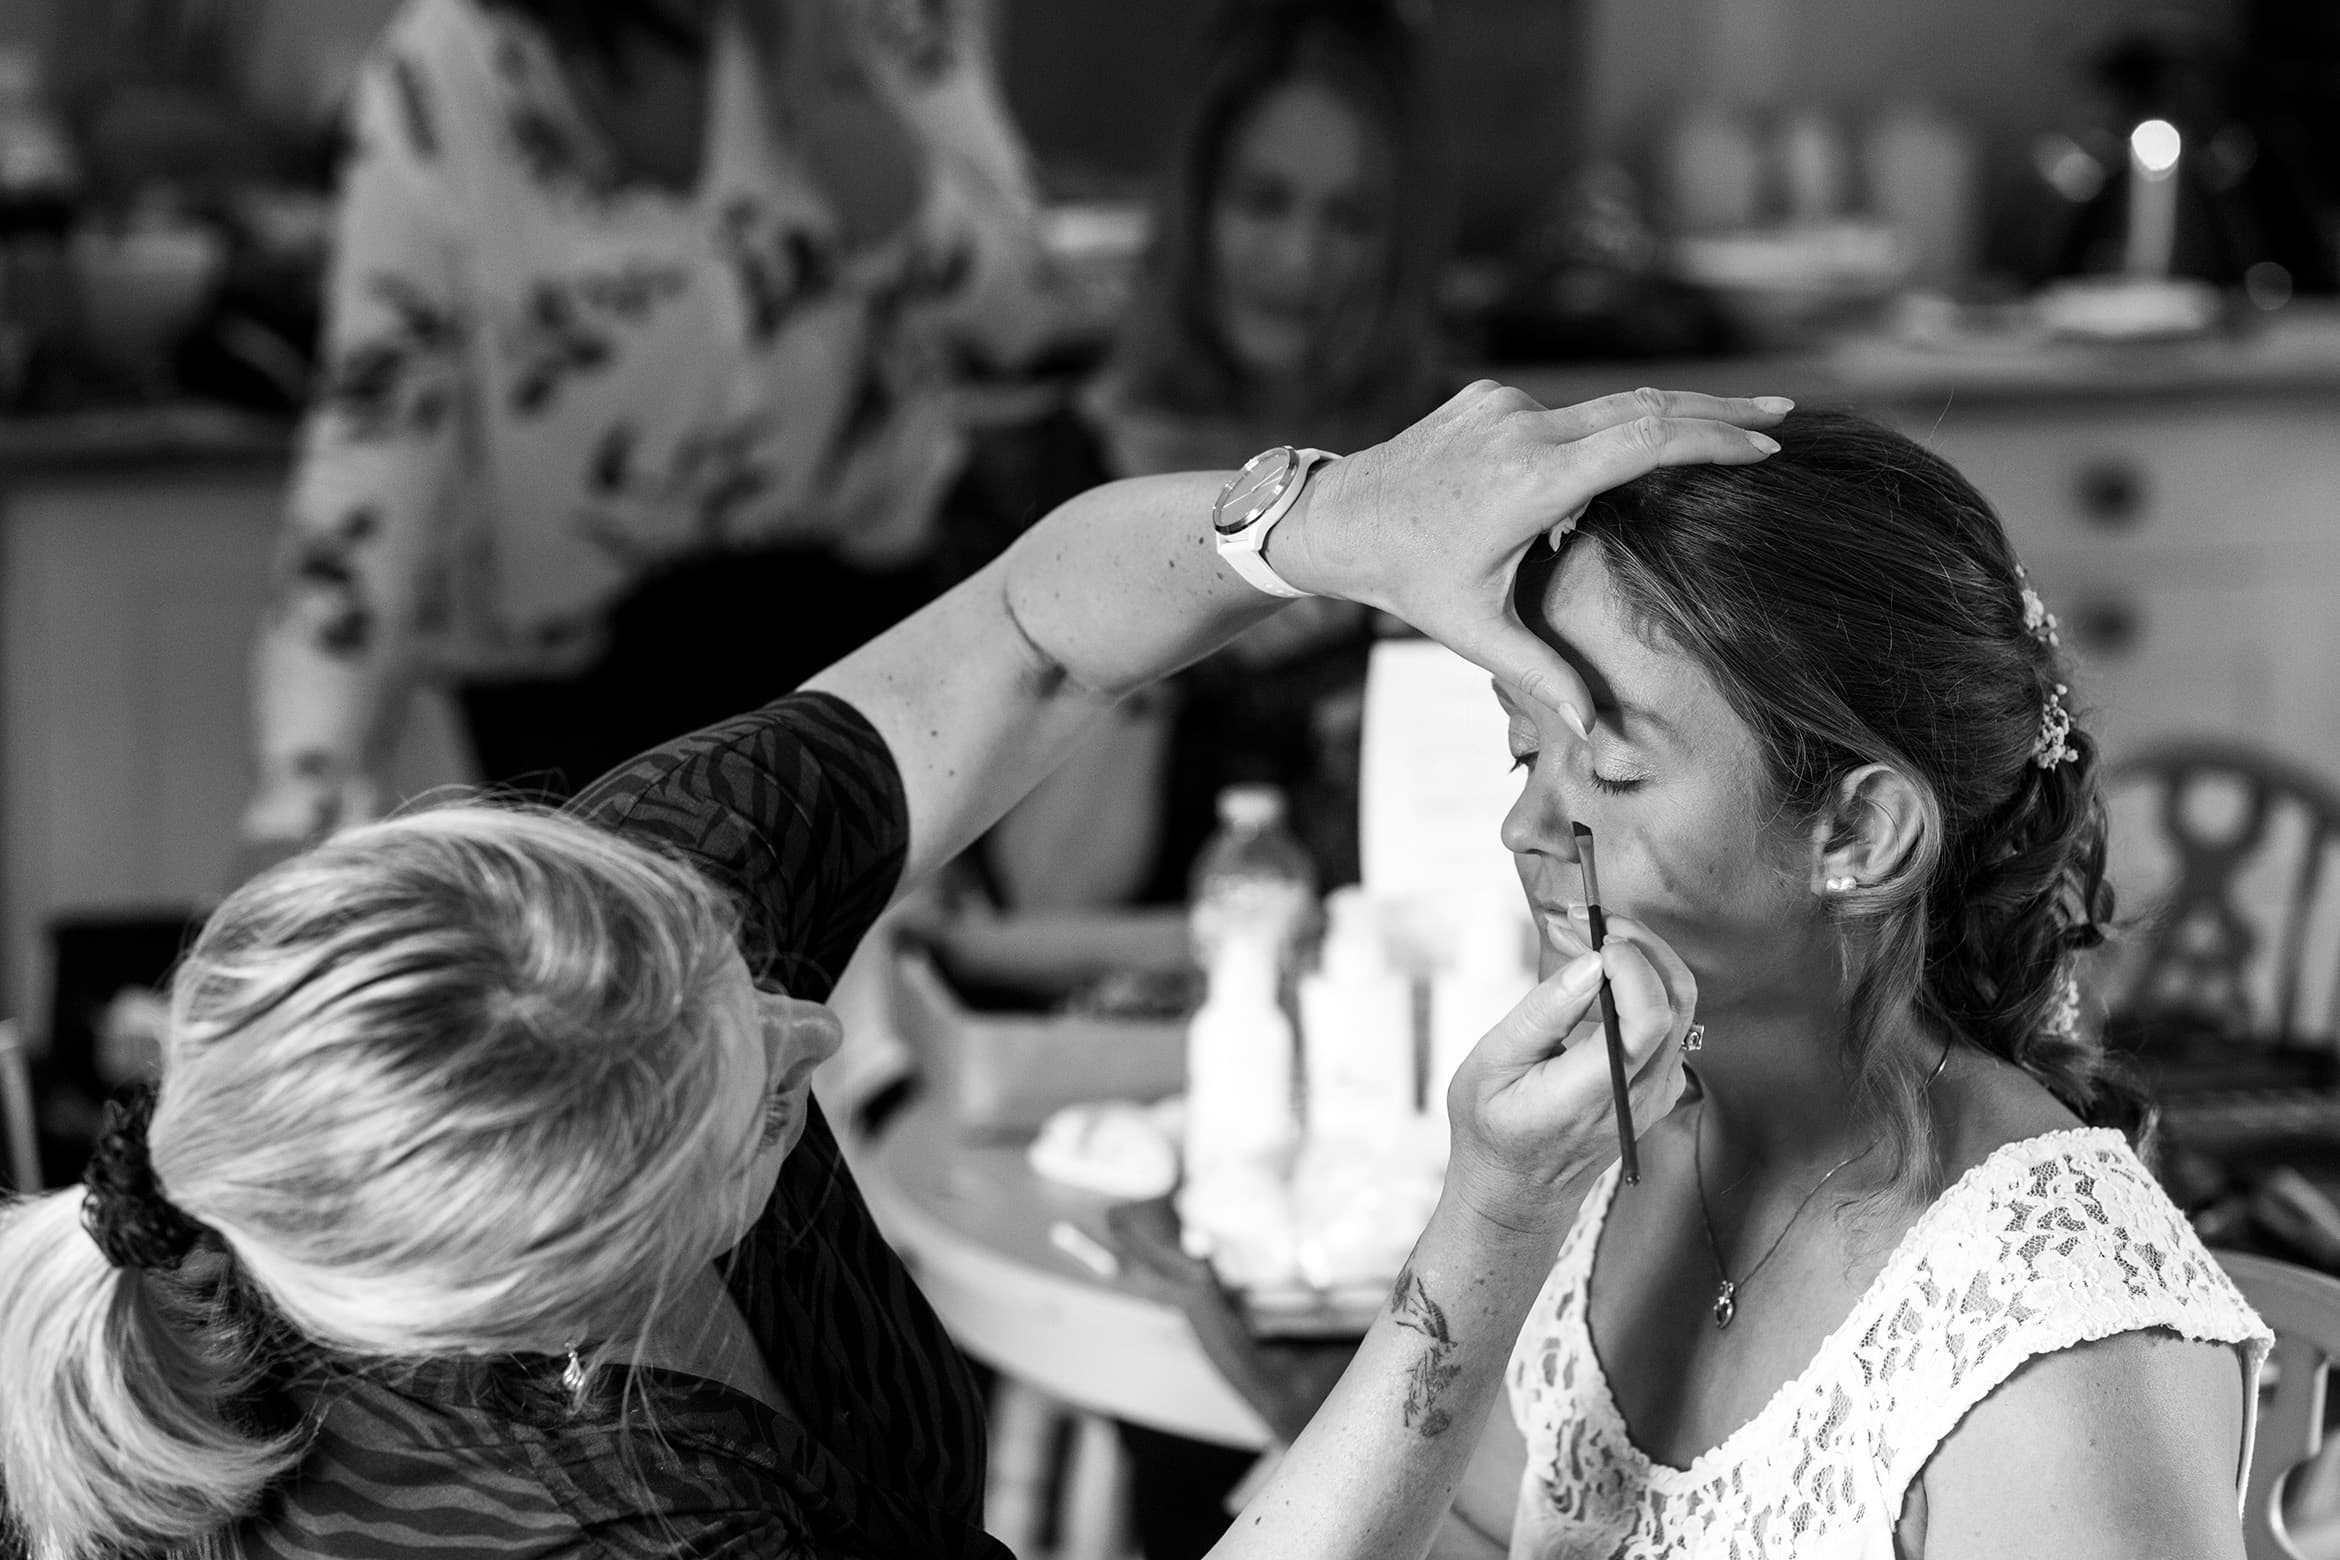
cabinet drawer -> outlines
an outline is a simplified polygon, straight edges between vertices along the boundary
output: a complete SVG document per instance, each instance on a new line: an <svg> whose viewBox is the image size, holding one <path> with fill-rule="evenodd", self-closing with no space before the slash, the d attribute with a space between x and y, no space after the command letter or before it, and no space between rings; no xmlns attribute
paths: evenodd
<svg viewBox="0 0 2340 1560"><path fill-rule="evenodd" d="M2259 616L2259 592L2245 588L2182 586L2128 591L2109 599L2118 601L2119 627L2111 634L2074 623L2075 612L2063 611L2074 668L2074 707L2081 722L2115 758L2146 740L2183 733L2258 738L2276 719L2275 663L2280 647L2265 636L2243 630Z"/></svg>
<svg viewBox="0 0 2340 1560"><path fill-rule="evenodd" d="M2321 584L2238 584L2202 581L2057 589L2045 580L2042 587L2062 620L2064 643L2074 665L2074 705L2081 722L2116 760L2147 740L2180 736L2224 736L2279 752L2328 774L2340 776L2340 694L2331 671L2340 649L2340 623Z"/></svg>
<svg viewBox="0 0 2340 1560"><path fill-rule="evenodd" d="M2037 408L1902 420L1903 427L1957 464L1993 502L2026 559L2055 554L2227 549L2261 575L2280 576L2314 555L2328 568L2340 555L2340 398L2236 401L2186 407Z"/></svg>

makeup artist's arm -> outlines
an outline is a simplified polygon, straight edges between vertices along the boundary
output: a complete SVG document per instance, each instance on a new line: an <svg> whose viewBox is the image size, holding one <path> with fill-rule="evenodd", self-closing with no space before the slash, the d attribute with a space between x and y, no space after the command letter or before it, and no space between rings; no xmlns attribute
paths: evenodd
<svg viewBox="0 0 2340 1560"><path fill-rule="evenodd" d="M1060 506L985 571L806 684L851 701L885 736L904 777L911 826L905 888L956 855L1049 771L1100 713L1131 692L1210 652L1279 608L1216 557L1208 516L1226 473L1189 473L1131 479L1089 491ZM1787 404L1646 391L1550 412L1515 390L1476 384L1393 440L1319 470L1268 543L1269 562L1297 589L1383 608L1491 670L1530 696L1585 711L1591 702L1567 664L1519 623L1511 601L1511 578L1529 545L1600 492L1663 464L1755 462L1777 446L1745 430L1777 421Z"/></svg>
<svg viewBox="0 0 2340 1560"><path fill-rule="evenodd" d="M1478 1432L1476 1448L1458 1482L1451 1507L1431 1546L1428 1560L1505 1560L1515 1519L1520 1485L1527 1467L1527 1448L1508 1403L1499 1395Z"/></svg>

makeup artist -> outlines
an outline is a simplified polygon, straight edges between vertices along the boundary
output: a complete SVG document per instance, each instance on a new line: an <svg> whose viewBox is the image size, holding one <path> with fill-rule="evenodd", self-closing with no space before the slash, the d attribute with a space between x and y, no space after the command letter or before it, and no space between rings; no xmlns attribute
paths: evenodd
<svg viewBox="0 0 2340 1560"><path fill-rule="evenodd" d="M0 1486L36 1560L209 1543L252 1556L472 1554L998 1556L980 1527L983 1419L969 1373L871 1220L808 1085L840 1034L821 996L881 907L963 849L1121 698L1272 615L1279 587L1389 610L1580 724L1592 706L1583 682L1516 617L1510 585L1528 546L1599 492L1661 465L1762 460L1780 404L1641 392L1555 412L1479 384L1392 440L1233 503L1224 472L1130 479L1072 499L967 583L780 700L645 753L599 781L566 814L456 805L346 831L254 878L221 904L175 980L160 1089L114 1119L85 1184L0 1213ZM1603 1048L1556 1046L1611 977L1644 1126L1671 1107L1696 988L1621 916L1609 949L1557 973L1487 1034L1449 1089L1453 1150L1442 1201L1342 1383L1214 1554L1418 1557L1429 1542L1571 1210L1616 1147Z"/></svg>
<svg viewBox="0 0 2340 1560"><path fill-rule="evenodd" d="M356 87L331 274L325 359L289 497L274 594L255 656L258 785L242 825L258 856L375 812L374 774L418 680L452 690L482 779L556 800L655 740L777 695L938 594L934 514L964 450L955 406L967 364L1011 365L1043 344L1056 316L1031 231L1033 181L993 79L977 0L407 0L375 46Z"/></svg>

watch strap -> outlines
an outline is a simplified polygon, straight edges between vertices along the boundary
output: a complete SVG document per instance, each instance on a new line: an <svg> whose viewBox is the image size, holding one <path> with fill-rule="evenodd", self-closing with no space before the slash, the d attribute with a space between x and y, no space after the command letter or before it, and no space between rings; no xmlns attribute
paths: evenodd
<svg viewBox="0 0 2340 1560"><path fill-rule="evenodd" d="M1315 467L1340 458L1332 452L1310 448L1294 449L1291 470L1266 507L1237 531L1217 535L1218 553L1245 582L1266 594L1291 600L1306 597L1312 593L1293 587L1278 574L1264 556L1265 543L1273 529L1295 505Z"/></svg>

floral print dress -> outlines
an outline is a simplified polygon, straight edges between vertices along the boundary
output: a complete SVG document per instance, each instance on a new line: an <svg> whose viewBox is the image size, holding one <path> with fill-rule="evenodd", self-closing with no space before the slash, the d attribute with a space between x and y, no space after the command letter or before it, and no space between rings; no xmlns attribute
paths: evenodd
<svg viewBox="0 0 2340 1560"><path fill-rule="evenodd" d="M943 365L971 333L1029 323L1043 308L1031 243L1032 182L989 71L972 0L804 0L778 18L793 37L818 6L910 143L922 175L918 209L901 233L853 253L791 130L790 106L747 9L781 0L730 0L714 13L702 168L687 191L619 179L614 151L576 103L550 41L524 18L477 0L410 0L361 71L339 210L321 383L303 432L272 603L255 657L260 789L243 823L251 839L301 839L373 810L368 773L415 678L558 674L591 659L605 607L656 567L729 549L794 543L879 562L915 553L961 454Z"/></svg>

